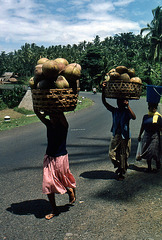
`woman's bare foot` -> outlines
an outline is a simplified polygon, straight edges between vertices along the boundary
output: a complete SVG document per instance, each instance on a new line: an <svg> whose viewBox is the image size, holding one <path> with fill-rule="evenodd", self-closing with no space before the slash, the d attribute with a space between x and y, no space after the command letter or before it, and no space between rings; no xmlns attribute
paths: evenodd
<svg viewBox="0 0 162 240"><path fill-rule="evenodd" d="M118 181L123 181L125 178L121 173L118 175Z"/></svg>
<svg viewBox="0 0 162 240"><path fill-rule="evenodd" d="M46 221L47 220L53 219L52 218L56 215L53 213L51 213L45 216Z"/></svg>
<svg viewBox="0 0 162 240"><path fill-rule="evenodd" d="M76 199L75 194L75 189L71 188L69 188L68 187L67 192L69 196L69 203L72 204L74 203Z"/></svg>
<svg viewBox="0 0 162 240"><path fill-rule="evenodd" d="M59 211L57 208L56 210L52 211L52 213L46 215L45 218L46 220L50 220L51 219L55 216L58 216L60 212Z"/></svg>

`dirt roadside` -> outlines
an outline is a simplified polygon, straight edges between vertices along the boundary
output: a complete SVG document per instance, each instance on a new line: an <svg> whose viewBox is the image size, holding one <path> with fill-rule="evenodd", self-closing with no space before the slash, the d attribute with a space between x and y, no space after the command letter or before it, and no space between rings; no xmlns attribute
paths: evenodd
<svg viewBox="0 0 162 240"><path fill-rule="evenodd" d="M19 118L23 116L23 114L17 112L12 109L3 109L5 110L1 110L0 113L0 119L2 119L6 116L9 116L14 119Z"/></svg>

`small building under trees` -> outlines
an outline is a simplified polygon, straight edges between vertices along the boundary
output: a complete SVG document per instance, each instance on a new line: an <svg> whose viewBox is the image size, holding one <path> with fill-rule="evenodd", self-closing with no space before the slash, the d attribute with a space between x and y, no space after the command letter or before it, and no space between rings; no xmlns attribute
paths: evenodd
<svg viewBox="0 0 162 240"><path fill-rule="evenodd" d="M17 79L18 76L12 72L5 72L0 78L0 84L13 83L17 83L18 80Z"/></svg>

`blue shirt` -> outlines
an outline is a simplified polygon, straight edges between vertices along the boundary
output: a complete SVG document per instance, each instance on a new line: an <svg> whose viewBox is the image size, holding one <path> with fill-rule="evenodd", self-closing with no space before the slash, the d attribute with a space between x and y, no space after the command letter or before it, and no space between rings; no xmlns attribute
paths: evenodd
<svg viewBox="0 0 162 240"><path fill-rule="evenodd" d="M129 110L125 108L121 110L122 109L117 108L113 108L115 109L112 111L113 122L112 126L111 131L113 134L114 137L116 134L120 134L121 135L123 139L128 139L130 138L130 134L129 123L130 119L132 118Z"/></svg>

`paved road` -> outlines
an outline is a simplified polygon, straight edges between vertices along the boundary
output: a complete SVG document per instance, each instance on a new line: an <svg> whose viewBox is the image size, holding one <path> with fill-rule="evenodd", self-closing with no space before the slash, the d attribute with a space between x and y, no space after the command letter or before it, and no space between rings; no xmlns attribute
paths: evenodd
<svg viewBox="0 0 162 240"><path fill-rule="evenodd" d="M137 120L131 122L132 142L132 152L129 160L130 166L127 178L122 182L116 181L113 167L107 156L108 146L111 135L110 130L112 121L111 115L104 107L101 102L101 94L94 95L90 93L80 93L81 96L90 98L94 101L94 105L87 109L67 115L70 127L68 136L67 147L69 154L70 168L76 179L77 183L77 200L74 206L68 206L68 195L56 195L56 201L62 214L50 221L44 220L44 215L49 212L50 206L45 195L41 194L42 170L42 163L46 145L46 130L42 123L37 123L0 133L0 189L1 193L0 232L0 239L16 240L21 239L28 240L32 239L37 240L55 239L56 240L77 239L82 240L115 239L161 239L159 228L151 230L150 223L159 227L158 217L151 222L150 221L151 216L147 216L146 220L140 220L136 210L137 209L143 217L141 205L145 204L145 194L151 194L154 188L154 199L157 194L156 205L153 211L157 210L160 202L159 201L160 177L160 173L151 177L151 183L149 175L144 174L142 170L135 161L135 155L137 144L137 136L143 114L147 111L147 105L144 98L137 101L130 101L130 104L137 116ZM152 196L147 197L148 206L150 206L152 200ZM115 106L116 100L109 100ZM145 205L145 211L148 210Z"/></svg>

